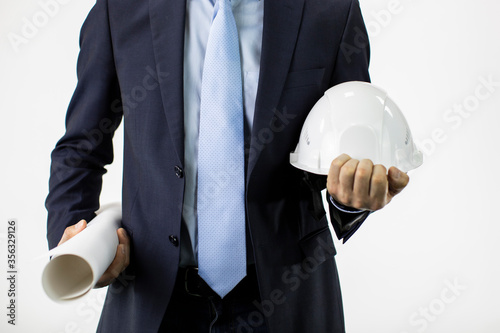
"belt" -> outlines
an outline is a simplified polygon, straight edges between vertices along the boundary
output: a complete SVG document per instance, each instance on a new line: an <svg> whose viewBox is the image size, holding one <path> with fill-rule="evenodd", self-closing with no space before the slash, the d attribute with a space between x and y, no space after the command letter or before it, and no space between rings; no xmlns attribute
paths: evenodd
<svg viewBox="0 0 500 333"><path fill-rule="evenodd" d="M220 298L220 296L214 291L209 286L198 274L198 268L194 267L179 267L177 278L177 288L182 290L185 293L193 297L206 298ZM248 295L252 297L258 294L258 289L255 269L255 265L249 265L247 268L247 275L238 284L224 299L229 299L235 297L239 298Z"/></svg>

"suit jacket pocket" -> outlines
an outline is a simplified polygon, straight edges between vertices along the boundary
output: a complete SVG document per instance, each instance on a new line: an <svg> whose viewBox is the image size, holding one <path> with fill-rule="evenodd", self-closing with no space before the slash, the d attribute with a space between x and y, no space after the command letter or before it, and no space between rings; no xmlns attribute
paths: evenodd
<svg viewBox="0 0 500 333"><path fill-rule="evenodd" d="M285 83L284 90L309 86L315 86L319 88L324 75L325 69L323 68L319 68L317 69L313 69L301 71L291 72L288 75Z"/></svg>
<svg viewBox="0 0 500 333"><path fill-rule="evenodd" d="M304 261L308 261L312 264L319 264L332 257L336 254L336 250L333 242L332 235L330 231L328 226L326 226L311 233L310 233L300 240L299 244L303 253L304 257Z"/></svg>

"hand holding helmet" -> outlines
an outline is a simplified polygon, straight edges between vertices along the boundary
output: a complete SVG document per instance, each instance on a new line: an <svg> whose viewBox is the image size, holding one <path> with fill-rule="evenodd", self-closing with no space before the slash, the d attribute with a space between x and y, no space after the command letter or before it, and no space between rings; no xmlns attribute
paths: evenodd
<svg viewBox="0 0 500 333"><path fill-rule="evenodd" d="M393 166L388 171L383 165L379 164L374 165L372 161L368 159L359 160L353 159L348 155L343 154L333 160L328 174L327 183L327 188L328 192L335 200L343 205L362 210L369 210L374 211L382 208L391 201L393 197L399 193L405 188L409 181L408 175L397 168Z"/></svg>
<svg viewBox="0 0 500 333"><path fill-rule="evenodd" d="M401 111L384 90L365 82L345 82L326 91L324 96L318 101L309 114L303 126L296 150L290 154L290 163L298 168L315 174L328 175L328 190L332 197L340 203L357 209L379 210L407 185L409 179L405 172L422 165L422 153L417 150L413 142L411 132L404 116Z"/></svg>

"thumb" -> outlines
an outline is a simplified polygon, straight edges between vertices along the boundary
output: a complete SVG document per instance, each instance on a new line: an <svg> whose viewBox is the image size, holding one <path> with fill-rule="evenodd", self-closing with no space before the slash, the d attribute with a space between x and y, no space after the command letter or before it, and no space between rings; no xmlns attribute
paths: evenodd
<svg viewBox="0 0 500 333"><path fill-rule="evenodd" d="M66 228L62 237L58 245L60 245L73 237L87 227L87 222L84 220L80 220L77 224L70 226Z"/></svg>
<svg viewBox="0 0 500 333"><path fill-rule="evenodd" d="M407 185L409 181L409 176L405 173L395 167L391 167L388 172L388 183L389 187L388 191L388 195L391 199L393 197L402 191Z"/></svg>

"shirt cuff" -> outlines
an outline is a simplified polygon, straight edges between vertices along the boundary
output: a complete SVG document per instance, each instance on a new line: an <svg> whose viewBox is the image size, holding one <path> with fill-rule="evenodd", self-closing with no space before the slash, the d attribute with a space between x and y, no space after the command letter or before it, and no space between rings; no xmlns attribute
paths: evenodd
<svg viewBox="0 0 500 333"><path fill-rule="evenodd" d="M329 194L328 195L329 199L332 205L340 211L346 213L354 213L352 214L358 213L362 213L366 211L364 210L360 210L343 205L339 203Z"/></svg>

